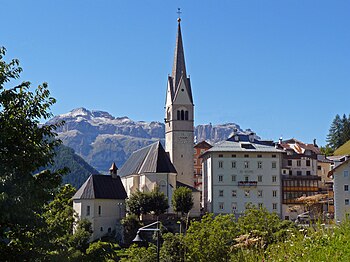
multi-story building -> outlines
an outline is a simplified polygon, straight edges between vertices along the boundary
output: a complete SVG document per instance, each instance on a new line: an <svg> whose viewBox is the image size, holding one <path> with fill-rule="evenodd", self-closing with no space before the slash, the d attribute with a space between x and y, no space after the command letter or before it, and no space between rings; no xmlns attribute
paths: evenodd
<svg viewBox="0 0 350 262"><path fill-rule="evenodd" d="M194 146L194 186L197 190L202 191L202 160L199 156L212 147L212 145L211 145L205 141L203 141L198 143Z"/></svg>
<svg viewBox="0 0 350 262"><path fill-rule="evenodd" d="M203 163L203 201L205 211L216 214L223 213L233 213L237 216L242 215L249 204L252 204L258 207L264 207L269 211L281 215L281 171L283 150L276 149L272 141L263 141L256 139L254 132L249 135L241 134L235 134L226 141L216 144L202 155Z"/></svg>
<svg viewBox="0 0 350 262"><path fill-rule="evenodd" d="M295 220L300 213L307 211L305 204L300 199L300 197L304 197L313 196L319 194L319 190L321 177L317 176L318 166L318 157L321 153L316 144L306 144L293 138L285 141L280 140L278 144L278 148L283 149L286 153L283 158L282 192L282 215L284 219Z"/></svg>
<svg viewBox="0 0 350 262"><path fill-rule="evenodd" d="M334 196L335 216L335 220L337 223L342 221L347 218L350 218L350 193L349 189L350 183L350 159L348 159L337 166L328 174L333 177L334 185Z"/></svg>

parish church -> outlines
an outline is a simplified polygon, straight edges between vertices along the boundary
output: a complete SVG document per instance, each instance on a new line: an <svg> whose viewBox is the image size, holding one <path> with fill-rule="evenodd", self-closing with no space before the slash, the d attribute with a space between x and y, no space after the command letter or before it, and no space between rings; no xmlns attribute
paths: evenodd
<svg viewBox="0 0 350 262"><path fill-rule="evenodd" d="M187 75L186 70L184 50L181 29L181 19L178 17L178 23L176 41L172 73L168 77L166 93L165 116L165 150L159 141L145 148L135 151L122 167L119 173L128 196L137 190L145 192L152 191L157 185L168 198L170 207L171 203L172 194L176 187L183 186L190 188L193 193L194 203L194 207L190 214L197 215L200 213L200 192L193 187L194 182L194 107L190 79Z"/></svg>
<svg viewBox="0 0 350 262"><path fill-rule="evenodd" d="M172 73L168 77L166 93L165 114L165 149L159 141L134 152L118 172L114 163L111 168L111 179L107 181L104 175L94 175L88 179L73 198L73 206L79 219L86 218L92 223L94 230L99 231L94 238L99 238L107 227L109 232L114 230L112 224L117 224L115 219L120 220L125 209L125 198L130 196L134 191L151 192L156 186L167 196L169 203L169 213L173 212L171 205L172 194L177 187L183 186L192 189L194 205L190 213L191 216L198 216L200 212L200 191L194 188L194 106L190 79L187 75L181 29L181 19L178 17L177 33ZM115 217L111 219L111 210L116 202L119 209ZM108 191L116 191L116 194L101 194L96 191L104 192L104 187L108 184ZM108 221L106 226L103 221ZM102 180L105 184L99 184Z"/></svg>

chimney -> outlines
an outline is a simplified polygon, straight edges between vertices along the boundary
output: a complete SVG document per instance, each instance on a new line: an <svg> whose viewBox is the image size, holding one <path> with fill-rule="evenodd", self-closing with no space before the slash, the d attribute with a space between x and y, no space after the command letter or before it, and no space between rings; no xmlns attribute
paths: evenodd
<svg viewBox="0 0 350 262"><path fill-rule="evenodd" d="M319 147L318 146L316 143L316 139L313 139L313 144L315 147Z"/></svg>
<svg viewBox="0 0 350 262"><path fill-rule="evenodd" d="M115 163L113 161L111 168L109 169L110 173L110 174L112 177L113 178L117 178L118 175L117 172L118 169Z"/></svg>
<svg viewBox="0 0 350 262"><path fill-rule="evenodd" d="M280 137L279 139L279 143L281 146L282 142L282 137Z"/></svg>

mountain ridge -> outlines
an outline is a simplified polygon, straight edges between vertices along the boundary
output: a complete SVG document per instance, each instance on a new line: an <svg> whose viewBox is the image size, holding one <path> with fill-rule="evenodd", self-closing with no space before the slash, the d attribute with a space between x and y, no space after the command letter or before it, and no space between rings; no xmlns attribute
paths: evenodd
<svg viewBox="0 0 350 262"><path fill-rule="evenodd" d="M47 124L52 124L63 121L66 123L56 129L57 137L62 140L63 144L71 148L90 165L100 172L107 173L112 162L116 163L118 167L122 166L132 152L159 140L164 144L165 128L163 123L156 121L147 122L145 121L135 121L126 116L116 117L105 111L91 110L81 107L71 110L70 112L53 117ZM235 131L243 133L249 133L254 132L250 129L243 130L238 124L233 123L229 123L214 125L211 124L197 125L194 130L195 142L199 142L204 140L212 144L225 140Z"/></svg>

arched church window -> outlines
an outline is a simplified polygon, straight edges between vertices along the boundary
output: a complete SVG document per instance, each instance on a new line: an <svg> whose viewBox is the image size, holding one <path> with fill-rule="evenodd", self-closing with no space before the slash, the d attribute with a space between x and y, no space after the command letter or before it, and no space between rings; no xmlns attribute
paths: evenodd
<svg viewBox="0 0 350 262"><path fill-rule="evenodd" d="M181 110L181 120L184 120L185 119L184 110Z"/></svg>
<svg viewBox="0 0 350 262"><path fill-rule="evenodd" d="M180 110L177 110L177 120L181 120L181 114Z"/></svg>
<svg viewBox="0 0 350 262"><path fill-rule="evenodd" d="M188 120L189 116L188 118L188 111L186 109L185 114L185 120Z"/></svg>

